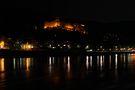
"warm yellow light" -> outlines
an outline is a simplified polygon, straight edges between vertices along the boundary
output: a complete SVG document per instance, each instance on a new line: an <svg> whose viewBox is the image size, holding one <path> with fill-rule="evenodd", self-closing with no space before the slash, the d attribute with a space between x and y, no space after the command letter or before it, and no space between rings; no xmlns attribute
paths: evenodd
<svg viewBox="0 0 135 90"><path fill-rule="evenodd" d="M23 50L33 50L31 49L35 47L31 44L30 44L27 42L26 44L22 44L21 47Z"/></svg>
<svg viewBox="0 0 135 90"><path fill-rule="evenodd" d="M4 41L0 41L0 49L3 49L5 45L5 42Z"/></svg>
<svg viewBox="0 0 135 90"><path fill-rule="evenodd" d="M30 58L26 58L26 71L29 71L30 63L31 59Z"/></svg>
<svg viewBox="0 0 135 90"><path fill-rule="evenodd" d="M4 58L0 58L0 70L1 72L5 71L4 60Z"/></svg>
<svg viewBox="0 0 135 90"><path fill-rule="evenodd" d="M59 28L64 29L68 31L77 31L84 34L88 34L87 33L84 28L86 26L83 24L76 24L63 22L58 19L56 19L56 20L48 22L47 20L44 24L44 27L43 28L48 30L52 30L54 28Z"/></svg>
<svg viewBox="0 0 135 90"><path fill-rule="evenodd" d="M73 25L69 24L65 24L65 26L64 26L66 30L73 31L74 28Z"/></svg>
<svg viewBox="0 0 135 90"><path fill-rule="evenodd" d="M60 22L58 21L52 21L48 22L45 22L44 25L44 29L48 28L52 28L59 27L60 26Z"/></svg>

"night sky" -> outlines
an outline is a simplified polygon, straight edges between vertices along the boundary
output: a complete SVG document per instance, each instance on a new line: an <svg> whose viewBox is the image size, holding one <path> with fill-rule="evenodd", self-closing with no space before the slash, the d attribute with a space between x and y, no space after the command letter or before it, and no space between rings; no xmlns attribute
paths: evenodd
<svg viewBox="0 0 135 90"><path fill-rule="evenodd" d="M58 16L66 18L79 20L91 22L92 21L97 22L99 23L95 25L93 23L89 26L93 28L90 28L91 30L96 28L99 32L103 30L109 31L113 31L121 33L121 32L132 31L131 28L134 28L135 20L135 8L134 1L132 0L125 1L121 0L76 0L46 0L42 1L38 0L37 1L33 0L19 0L13 1L9 0L11 1L2 1L0 4L0 12L1 10L0 17L0 23L1 27L7 30L11 29L11 33L13 31L19 29L17 30L23 31L21 30L22 28L24 32L32 23L39 22L40 17L48 18L47 17L47 16L54 17L54 16Z"/></svg>
<svg viewBox="0 0 135 90"><path fill-rule="evenodd" d="M3 10L6 8L10 9L5 11L8 12L12 13L12 10L20 10L24 9L29 10L29 14L31 12L37 14L55 15L64 16L75 18L83 19L88 20L94 20L104 22L111 22L127 20L127 21L131 21L135 20L135 14L134 10L135 10L134 0L100 0L102 1L98 0L46 0L42 1L38 0L15 0L17 1L12 1L6 2L8 1L2 1L0 6L2 11ZM27 13L27 11L25 12L23 12L23 14Z"/></svg>

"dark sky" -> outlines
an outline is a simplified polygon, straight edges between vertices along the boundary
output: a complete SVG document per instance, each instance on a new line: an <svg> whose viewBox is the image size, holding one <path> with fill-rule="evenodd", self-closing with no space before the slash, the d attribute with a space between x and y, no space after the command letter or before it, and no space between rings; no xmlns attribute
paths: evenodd
<svg viewBox="0 0 135 90"><path fill-rule="evenodd" d="M93 36L98 37L97 34L101 35L99 34L106 32L115 32L122 36L124 38L131 37L133 40L135 37L134 33L135 27L134 28L135 22L135 4L133 0L85 0L46 0L42 1L38 0L37 1L33 0L10 0L8 1L4 0L0 2L0 25L1 29L0 30L0 35L2 32L11 33L21 32L25 33L33 31L33 23L40 22L38 21L43 20L40 17L48 18L46 17L48 16L52 17L57 16L64 17L73 19L78 20L76 19L87 21L96 21L96 23L92 23L90 22L88 31L89 31L91 36L92 32L95 33Z"/></svg>
<svg viewBox="0 0 135 90"><path fill-rule="evenodd" d="M126 21L134 21L135 19L135 9L134 0L97 0L61 0L46 0L42 1L38 0L37 1L33 0L18 0L14 1L14 0L7 1L3 0L0 4L0 8L1 8L2 15L6 15L4 13L13 15L15 12L15 14L22 13L18 15L24 15L24 16L31 13L32 14L41 14L53 16L60 16L83 19L84 20L91 20L103 22L109 22Z"/></svg>

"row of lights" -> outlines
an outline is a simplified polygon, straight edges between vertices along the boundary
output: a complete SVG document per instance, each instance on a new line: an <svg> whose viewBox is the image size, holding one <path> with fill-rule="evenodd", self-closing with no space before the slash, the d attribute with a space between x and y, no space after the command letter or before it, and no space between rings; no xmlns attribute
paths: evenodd
<svg viewBox="0 0 135 90"><path fill-rule="evenodd" d="M71 45L69 44L65 44L61 45L59 44L56 46L55 46L51 44L50 45L49 43L48 48L54 49L59 48L63 49L61 48L66 48L70 49L71 47ZM28 42L26 43L24 43L20 45L22 50L32 50L34 47L35 49L34 45ZM135 51L135 49L133 48L121 48L115 47L114 49L110 48L109 51ZM0 42L0 49L9 49L9 47L8 47L6 42L2 40ZM87 52L92 52L93 51L88 44L87 46L86 44L85 49ZM106 51L108 50L104 49L101 45L100 48L97 48L97 51ZM76 45L77 48L81 48L81 45L77 44L79 45Z"/></svg>
<svg viewBox="0 0 135 90"><path fill-rule="evenodd" d="M24 50L32 50L34 47L34 45L27 42L28 43L21 44L21 49ZM0 49L9 49L9 47L8 47L6 42L2 40L1 42L0 40Z"/></svg>

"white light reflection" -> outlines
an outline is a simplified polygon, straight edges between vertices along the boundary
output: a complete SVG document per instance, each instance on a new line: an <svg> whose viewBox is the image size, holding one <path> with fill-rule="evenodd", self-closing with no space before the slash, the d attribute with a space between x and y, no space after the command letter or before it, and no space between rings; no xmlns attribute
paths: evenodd
<svg viewBox="0 0 135 90"><path fill-rule="evenodd" d="M104 61L104 55L103 57L103 63Z"/></svg>
<svg viewBox="0 0 135 90"><path fill-rule="evenodd" d="M111 70L111 55L109 55L109 67Z"/></svg>
<svg viewBox="0 0 135 90"><path fill-rule="evenodd" d="M29 78L30 72L30 68L33 64L33 58L13 58L13 67L14 71L16 69L21 69L21 70L25 69L25 72L26 78Z"/></svg>
<svg viewBox="0 0 135 90"><path fill-rule="evenodd" d="M20 63L20 68L24 67L23 66L23 59L21 57L19 61Z"/></svg>
<svg viewBox="0 0 135 90"><path fill-rule="evenodd" d="M118 72L117 67L118 69L118 54L115 54L115 71L114 74L117 81L118 78Z"/></svg>
<svg viewBox="0 0 135 90"><path fill-rule="evenodd" d="M70 57L68 56L67 68L67 71L70 72Z"/></svg>
<svg viewBox="0 0 135 90"><path fill-rule="evenodd" d="M123 57L124 63L125 63L126 58L125 53Z"/></svg>
<svg viewBox="0 0 135 90"><path fill-rule="evenodd" d="M54 65L55 61L55 58L53 56L52 58L52 62Z"/></svg>
<svg viewBox="0 0 135 90"><path fill-rule="evenodd" d="M16 69L16 60L17 59L13 58L13 69Z"/></svg>
<svg viewBox="0 0 135 90"><path fill-rule="evenodd" d="M52 59L53 58L49 57L49 65L53 64L52 63Z"/></svg>
<svg viewBox="0 0 135 90"><path fill-rule="evenodd" d="M51 74L52 70L52 57L49 57L49 71Z"/></svg>
<svg viewBox="0 0 135 90"><path fill-rule="evenodd" d="M97 66L99 66L99 56L97 56Z"/></svg>
<svg viewBox="0 0 135 90"><path fill-rule="evenodd" d="M72 76L71 71L71 60L69 55L66 60L67 60L67 65L66 63L67 71L66 69L67 72L67 76L66 74L67 77L65 78L70 79L71 79Z"/></svg>
<svg viewBox="0 0 135 90"><path fill-rule="evenodd" d="M102 62L103 59L101 55L100 58L100 69L102 72L103 61Z"/></svg>
<svg viewBox="0 0 135 90"><path fill-rule="evenodd" d="M124 69L126 66L126 57L124 53L123 59L124 65Z"/></svg>
<svg viewBox="0 0 135 90"><path fill-rule="evenodd" d="M89 68L89 58L90 57L86 56L86 65L87 71Z"/></svg>
<svg viewBox="0 0 135 90"><path fill-rule="evenodd" d="M90 67L92 67L92 56L90 56Z"/></svg>
<svg viewBox="0 0 135 90"><path fill-rule="evenodd" d="M102 72L103 66L103 56L100 56L100 69Z"/></svg>
<svg viewBox="0 0 135 90"><path fill-rule="evenodd" d="M86 68L87 70L90 69L92 70L92 56L86 56Z"/></svg>
<svg viewBox="0 0 135 90"><path fill-rule="evenodd" d="M132 62L131 61L131 58L132 54L128 54L128 63Z"/></svg>
<svg viewBox="0 0 135 90"><path fill-rule="evenodd" d="M117 69L118 59L118 55L116 53L115 55L115 69Z"/></svg>

